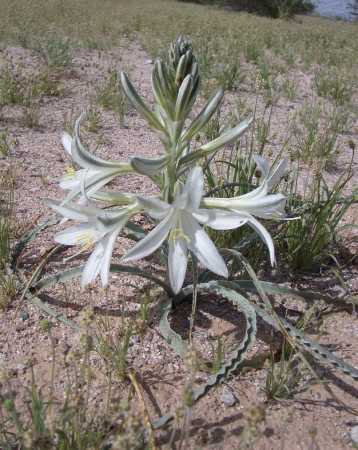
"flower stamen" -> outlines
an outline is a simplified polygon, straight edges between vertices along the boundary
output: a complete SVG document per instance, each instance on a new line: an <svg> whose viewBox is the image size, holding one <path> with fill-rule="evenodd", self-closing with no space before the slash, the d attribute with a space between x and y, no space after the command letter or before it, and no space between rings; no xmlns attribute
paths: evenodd
<svg viewBox="0 0 358 450"><path fill-rule="evenodd" d="M76 171L74 167L72 166L68 166L65 170L65 178L73 178L75 175Z"/></svg>
<svg viewBox="0 0 358 450"><path fill-rule="evenodd" d="M190 243L190 238L185 234L181 228L173 228L170 232L169 236L169 240L174 241L174 242L180 240L180 239L184 239L187 243Z"/></svg>

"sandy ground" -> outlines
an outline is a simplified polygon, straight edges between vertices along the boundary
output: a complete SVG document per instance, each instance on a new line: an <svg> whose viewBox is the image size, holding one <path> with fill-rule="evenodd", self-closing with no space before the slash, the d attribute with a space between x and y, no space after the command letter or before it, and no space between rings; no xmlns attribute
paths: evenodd
<svg viewBox="0 0 358 450"><path fill-rule="evenodd" d="M250 371L228 380L195 405L190 430L190 443L187 448L239 449L243 448L292 450L305 449L337 450L353 448L349 436L351 428L358 423L358 419L345 405L358 408L358 388L349 378L320 369L332 382L332 390L342 403L338 403L320 384L304 385L291 401L267 403L264 390L267 368L256 371ZM58 186L58 179L70 163L61 147L61 136L66 115L85 107L94 84L101 80L107 68L130 69L130 75L141 94L151 99L150 86L151 63L145 53L134 43L127 48L120 48L107 52L77 50L71 69L65 69L61 77L65 93L60 99L46 98L41 103L40 128L32 130L20 127L20 107L7 107L3 109L3 120L10 133L19 141L12 154L17 176L16 197L16 219L25 227L53 215L44 202L45 197L62 198L62 192ZM148 330L143 338L133 339L129 353L129 364L137 370L146 389L146 400L153 418L176 408L180 404L186 373L183 362L177 357L159 335L157 314L154 307ZM52 354L48 335L40 330L39 324L44 314L25 300L21 304L18 298L0 317L0 358L2 363L12 370L14 385L20 385L28 378L27 361L33 359L40 384L44 385L49 378ZM112 275L112 283L107 291L95 287L81 291L77 281L46 290L46 298L51 305L75 321L87 305L95 306L97 315L109 318L113 330L121 326L120 316L138 308L138 295L127 283L133 283L133 277ZM103 111L100 135L89 135L95 141L102 136L97 153L106 158L124 160L135 154L151 156L160 153L159 141L147 128L143 120L131 110L126 119L126 127L120 128L112 112ZM203 299L199 301L197 321L194 334L198 349L204 355L211 355L208 340L221 336L228 348L238 338L243 327L243 318L225 301L210 301ZM328 345L353 365L358 366L358 323L355 316L345 311L326 317L319 330L312 330L313 336L319 333L321 342ZM65 384L63 356L77 346L78 338L70 329L58 322L53 330L58 358L55 388L60 393ZM44 232L25 251L18 266L29 274L46 250L53 244L53 235L58 226ZM305 96L305 75L302 76L301 96L294 102L281 101L273 117L273 133L282 137L283 124L289 111L300 106ZM30 52L17 48L7 48L1 52L15 63L25 63L27 67L37 68L41 61ZM154 187L143 178L120 178L117 186L126 191L153 192ZM189 303L175 311L174 327L177 331L186 334L190 309ZM263 326L253 353L267 350L270 341L278 341ZM69 249L53 258L46 271L51 274L66 267L62 257L72 254ZM344 275L353 292L358 292L357 269L352 267L345 271ZM114 253L114 263L131 244L128 240L120 239ZM157 433L158 441L165 448L173 435L171 429ZM235 405L229 406L225 403L223 394L229 390L236 397ZM314 282L328 286L331 292L340 291L327 277ZM103 404L103 393L99 387L93 396L93 405ZM204 380L207 375L200 371L195 381ZM98 357L93 357L93 366L99 365ZM144 261L141 265L150 269L150 262ZM273 148L279 144L279 136L272 144ZM172 446L178 445L179 432ZM124 382L120 387L120 392L128 386ZM346 161L342 155L341 171ZM307 279L297 283L307 286ZM135 279L137 285L143 282Z"/></svg>

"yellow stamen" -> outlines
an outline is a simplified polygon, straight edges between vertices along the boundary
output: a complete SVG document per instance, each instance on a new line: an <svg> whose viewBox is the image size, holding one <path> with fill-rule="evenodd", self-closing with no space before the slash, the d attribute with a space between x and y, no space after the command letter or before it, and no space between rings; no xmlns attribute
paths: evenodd
<svg viewBox="0 0 358 450"><path fill-rule="evenodd" d="M84 233L79 234L76 239L78 242L78 244L82 246L82 251L85 250L86 250L91 247L94 243L94 239L92 234L88 232L84 232Z"/></svg>
<svg viewBox="0 0 358 450"><path fill-rule="evenodd" d="M190 243L190 238L185 234L181 228L175 228L171 230L169 236L169 240L176 241L180 239L184 239L187 243Z"/></svg>
<svg viewBox="0 0 358 450"><path fill-rule="evenodd" d="M76 172L73 166L70 166L66 168L65 173L65 177L68 178L72 178L74 177Z"/></svg>

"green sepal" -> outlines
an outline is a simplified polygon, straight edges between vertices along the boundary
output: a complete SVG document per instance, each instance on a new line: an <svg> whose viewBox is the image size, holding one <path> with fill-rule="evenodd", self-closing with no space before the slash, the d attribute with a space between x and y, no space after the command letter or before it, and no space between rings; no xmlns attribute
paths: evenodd
<svg viewBox="0 0 358 450"><path fill-rule="evenodd" d="M240 123L239 125L225 132L220 136L212 141L202 146L197 150L188 154L180 159L179 163L179 167L185 165L193 163L199 159L210 155L221 148L225 145L231 142L236 140L239 136L245 132L252 123L253 119L249 119Z"/></svg>
<svg viewBox="0 0 358 450"><path fill-rule="evenodd" d="M143 175L151 177L157 175L159 171L163 170L166 166L168 162L169 156L165 155L156 159L152 159L140 157L135 157L130 160L130 162L135 171Z"/></svg>
<svg viewBox="0 0 358 450"><path fill-rule="evenodd" d="M148 107L139 96L134 87L128 78L126 74L122 72L121 75L121 82L124 92L128 99L135 108L148 122L150 126L160 131L166 135L166 131L156 116Z"/></svg>
<svg viewBox="0 0 358 450"><path fill-rule="evenodd" d="M217 109L223 98L224 94L224 91L221 87L209 100L204 107L191 124L183 134L181 138L182 142L191 140L193 136L195 136L209 121Z"/></svg>

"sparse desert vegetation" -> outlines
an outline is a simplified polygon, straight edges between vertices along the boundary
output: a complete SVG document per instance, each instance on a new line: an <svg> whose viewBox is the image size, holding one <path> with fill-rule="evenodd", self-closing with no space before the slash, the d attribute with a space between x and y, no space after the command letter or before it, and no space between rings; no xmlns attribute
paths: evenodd
<svg viewBox="0 0 358 450"><path fill-rule="evenodd" d="M358 328L356 310L358 300L357 235L358 53L357 24L283 13L276 19L201 4L172 0L27 0L0 0L0 448L5 450L174 449L343 449L356 447L357 407ZM148 239L163 222L169 223L169 209L178 219L149 249ZM74 243L68 219L81 221L75 235L79 246L64 245ZM110 274L102 251L113 240ZM205 231L205 245L195 240Z"/></svg>

